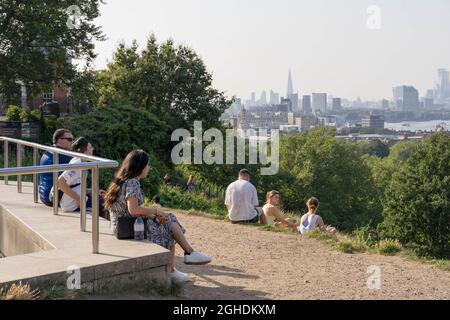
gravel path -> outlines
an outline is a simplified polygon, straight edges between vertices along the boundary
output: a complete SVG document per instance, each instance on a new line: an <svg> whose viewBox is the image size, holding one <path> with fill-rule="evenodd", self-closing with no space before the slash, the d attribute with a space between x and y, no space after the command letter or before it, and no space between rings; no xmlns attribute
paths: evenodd
<svg viewBox="0 0 450 320"><path fill-rule="evenodd" d="M261 231L251 226L233 225L227 222L177 213L179 220L187 230L186 236L195 249L213 257L212 263L205 266L187 266L182 263L182 251L177 245L177 269L190 274L194 281L185 286L182 298L195 299L322 299L450 299L450 272L442 270L430 265L405 260L401 257L390 257L368 254L346 254L334 251L314 239L309 239L302 236ZM368 266L378 266L381 271L381 290L367 289Z"/></svg>

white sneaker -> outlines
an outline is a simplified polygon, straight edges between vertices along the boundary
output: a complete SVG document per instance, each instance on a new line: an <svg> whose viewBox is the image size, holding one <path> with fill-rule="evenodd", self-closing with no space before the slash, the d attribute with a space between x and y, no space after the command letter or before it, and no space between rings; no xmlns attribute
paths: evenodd
<svg viewBox="0 0 450 320"><path fill-rule="evenodd" d="M184 259L184 263L186 264L199 265L207 264L211 262L211 258L199 252L195 251L188 255L185 255Z"/></svg>
<svg viewBox="0 0 450 320"><path fill-rule="evenodd" d="M188 274L181 272L177 270L176 270L172 272L171 271L170 276L171 280L177 283L182 283L189 282L190 280L190 278Z"/></svg>

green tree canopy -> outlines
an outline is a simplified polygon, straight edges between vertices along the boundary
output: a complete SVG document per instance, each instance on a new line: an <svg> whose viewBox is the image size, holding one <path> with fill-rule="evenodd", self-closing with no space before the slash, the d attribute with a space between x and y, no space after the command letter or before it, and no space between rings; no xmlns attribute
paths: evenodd
<svg viewBox="0 0 450 320"><path fill-rule="evenodd" d="M385 203L383 213L385 219L380 227L383 236L397 239L404 245L411 248L419 254L450 258L450 137L445 133L437 133L426 141L416 146L405 164L395 171L385 193Z"/></svg>
<svg viewBox="0 0 450 320"><path fill-rule="evenodd" d="M17 81L21 81L27 86L29 97L50 88L55 83L70 84L77 72L73 60L92 61L96 55L94 51L94 41L105 39L99 27L92 22L100 15L99 10L100 0L60 0L56 1L40 0L9 0L0 2L0 92L4 94L7 101L11 100L17 92ZM80 12L68 10L71 5L76 5ZM76 16L76 20L68 20Z"/></svg>
<svg viewBox="0 0 450 320"><path fill-rule="evenodd" d="M390 152L388 145L379 140L373 140L375 141L363 142L358 145L360 150L362 154L366 154L379 157L380 158L384 158L388 156Z"/></svg>
<svg viewBox="0 0 450 320"><path fill-rule="evenodd" d="M333 130L317 129L301 135L289 135L282 138L280 149L280 162L281 174L285 177L289 177L280 188L285 209L292 211L306 210L305 205L307 199L312 196L319 198L321 204L319 210L327 223L333 224L342 230L349 231L380 219L375 195L372 191L373 183L370 169L362 159L355 143L335 140Z"/></svg>
<svg viewBox="0 0 450 320"><path fill-rule="evenodd" d="M221 126L219 119L221 115L230 105L232 101L226 98L223 92L220 92L212 87L212 74L208 72L201 58L190 48L182 45L176 46L171 39L159 44L153 34L148 39L145 49L139 52L136 41L129 47L121 43L114 54L113 62L109 64L107 70L100 72L97 78L97 91L98 97L97 104L101 105L119 102L133 105L144 108L157 116L164 119L172 130L179 128L193 129L194 120L202 120L204 128L217 127Z"/></svg>
<svg viewBox="0 0 450 320"><path fill-rule="evenodd" d="M169 164L170 152L168 144L170 137L166 124L153 114L145 110L129 106L122 106L118 105L113 107L102 107L96 108L90 113L69 118L60 119L54 128L49 129L52 131L57 127L70 129L76 137L82 136L91 141L95 149L94 153L99 156L120 161L124 159L129 152L135 149L142 149L150 154L151 162L151 170L148 178L144 182L144 186L154 193L157 189L160 181L166 170L166 164ZM102 172L102 186L106 188L111 180L114 170L106 170Z"/></svg>

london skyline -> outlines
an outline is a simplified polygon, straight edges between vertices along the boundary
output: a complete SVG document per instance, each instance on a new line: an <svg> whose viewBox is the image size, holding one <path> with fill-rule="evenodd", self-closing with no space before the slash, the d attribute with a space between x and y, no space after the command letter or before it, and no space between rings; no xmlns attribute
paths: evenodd
<svg viewBox="0 0 450 320"><path fill-rule="evenodd" d="M142 46L150 33L154 32L160 42L171 38L177 43L192 47L204 60L208 70L213 73L214 86L231 96L235 95L247 100L251 91L273 90L285 96L287 72L291 68L294 84L293 91L302 94L314 92L327 92L350 99L379 100L392 97L392 88L399 85L411 85L417 88L422 96L429 89L434 88L439 68L450 69L450 44L445 41L450 30L450 2L441 0L425 2L416 0L408 1L395 0L385 1L348 0L345 6L331 1L295 1L283 0L276 3L267 1L251 1L242 2L231 0L225 2L198 0L194 2L175 0L168 2L158 0L148 1L137 0L126 2L112 0L102 7L102 16L98 19L109 39L103 43L97 43L98 56L95 67L99 69L106 67L106 62L112 59L111 53L122 39L129 45L134 38ZM372 4L380 8L380 29L372 30L368 28L367 21L371 15L367 10Z"/></svg>

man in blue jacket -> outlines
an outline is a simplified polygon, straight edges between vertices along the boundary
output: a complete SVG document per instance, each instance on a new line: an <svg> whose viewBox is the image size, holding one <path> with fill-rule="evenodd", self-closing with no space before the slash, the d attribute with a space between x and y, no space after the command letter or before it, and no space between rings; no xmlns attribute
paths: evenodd
<svg viewBox="0 0 450 320"><path fill-rule="evenodd" d="M53 199L50 199L49 195L51 190L53 186L53 173L41 173L39 181L39 193L40 199L45 205L49 206L53 206ZM53 147L60 148L66 150L71 150L71 146L74 139L73 134L69 130L65 129L59 129L54 132L53 137ZM46 151L41 158L40 165L53 165L53 153ZM72 158L65 155L59 154L59 164L65 164L69 163Z"/></svg>

